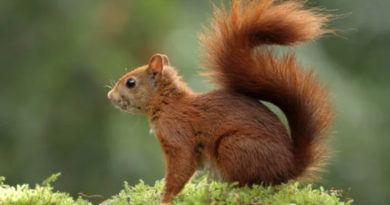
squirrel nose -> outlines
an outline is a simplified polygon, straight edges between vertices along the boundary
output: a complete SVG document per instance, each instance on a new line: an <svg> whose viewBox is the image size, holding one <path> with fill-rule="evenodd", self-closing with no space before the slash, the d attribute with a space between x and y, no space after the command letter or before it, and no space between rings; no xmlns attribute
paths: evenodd
<svg viewBox="0 0 390 205"><path fill-rule="evenodd" d="M111 100L112 100L112 92L114 91L110 90L107 95L108 99Z"/></svg>

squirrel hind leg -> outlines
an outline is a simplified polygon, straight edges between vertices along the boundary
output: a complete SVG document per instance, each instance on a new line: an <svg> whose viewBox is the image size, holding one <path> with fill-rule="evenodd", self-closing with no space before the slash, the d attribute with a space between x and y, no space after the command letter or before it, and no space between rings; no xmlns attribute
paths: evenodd
<svg viewBox="0 0 390 205"><path fill-rule="evenodd" d="M291 179L295 178L294 171L294 154L285 145L277 142L268 137L256 136L245 136L236 134L232 136L226 137L221 140L216 148L215 153L216 163L218 168L226 179L230 182L238 182L240 186L259 184L263 183L265 185L275 185L286 182Z"/></svg>

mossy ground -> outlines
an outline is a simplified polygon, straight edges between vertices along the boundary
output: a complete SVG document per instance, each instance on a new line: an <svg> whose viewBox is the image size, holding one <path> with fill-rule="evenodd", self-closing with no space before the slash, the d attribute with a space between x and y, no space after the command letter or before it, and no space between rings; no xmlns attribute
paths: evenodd
<svg viewBox="0 0 390 205"><path fill-rule="evenodd" d="M0 177L0 205L93 205L80 197L75 201L68 193L54 191L52 186L50 184L58 179L59 173L55 174L43 181L41 185L36 185L35 188L30 188L30 186L26 184L14 186L9 186L4 183L5 179L4 177Z"/></svg>
<svg viewBox="0 0 390 205"><path fill-rule="evenodd" d="M221 205L225 204L229 205L254 204L324 204L352 204L352 200L343 200L340 191L325 191L322 187L315 189L310 185L301 186L297 183L286 184L276 187L266 186L268 187L259 186L239 188L234 188L234 185L215 181L208 182L207 176L203 176L186 185L184 189L171 204L192 205L215 204ZM51 176L40 185L36 185L35 188L30 188L29 185L18 185L15 187L4 184L4 177L0 177L0 205L75 205L90 205L91 203L79 196L76 200L66 193L55 191L50 183L56 180L59 174ZM134 186L130 186L125 182L124 189L117 194L106 200L101 203L103 205L126 205L130 204L139 205L158 204L161 199L163 184L163 180L159 180L152 186L147 185L142 181L138 184Z"/></svg>

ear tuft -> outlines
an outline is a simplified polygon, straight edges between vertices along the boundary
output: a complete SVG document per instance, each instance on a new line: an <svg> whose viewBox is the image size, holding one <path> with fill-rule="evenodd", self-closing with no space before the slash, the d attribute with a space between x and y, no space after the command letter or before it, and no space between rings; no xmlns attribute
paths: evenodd
<svg viewBox="0 0 390 205"><path fill-rule="evenodd" d="M148 68L149 67L153 73L153 74L157 73L161 73L164 68L164 67L169 66L169 60L167 56L162 54L156 54L152 56L149 62Z"/></svg>

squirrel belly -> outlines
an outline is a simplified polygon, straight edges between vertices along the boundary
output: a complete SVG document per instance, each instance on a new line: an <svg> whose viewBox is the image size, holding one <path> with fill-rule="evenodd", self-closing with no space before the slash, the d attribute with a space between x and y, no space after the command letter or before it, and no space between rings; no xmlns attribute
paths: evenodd
<svg viewBox="0 0 390 205"><path fill-rule="evenodd" d="M182 81L175 68L170 65L168 57L162 54L155 54L146 65L137 68L122 76L108 94L110 101L121 110L131 113L141 113L148 116L151 126L157 137L164 155L166 170L163 203L171 201L173 196L179 193L194 173L201 162L211 163L212 167L216 167L229 182L238 181L240 185L250 185L255 183L278 184L306 176L312 176L313 170L317 170L326 156L326 147L324 143L327 131L332 123L333 111L327 90L310 71L305 71L291 52L281 56L276 55L268 46L275 45L289 46L312 40L333 31L325 28L330 16L319 13L319 9L306 9L302 1L247 0L233 0L229 13L224 9L215 9L212 27L201 38L207 63L205 67L213 82L218 86L216 90L204 93L195 93ZM260 100L270 102L279 107L287 117L289 132L286 127Z"/></svg>

